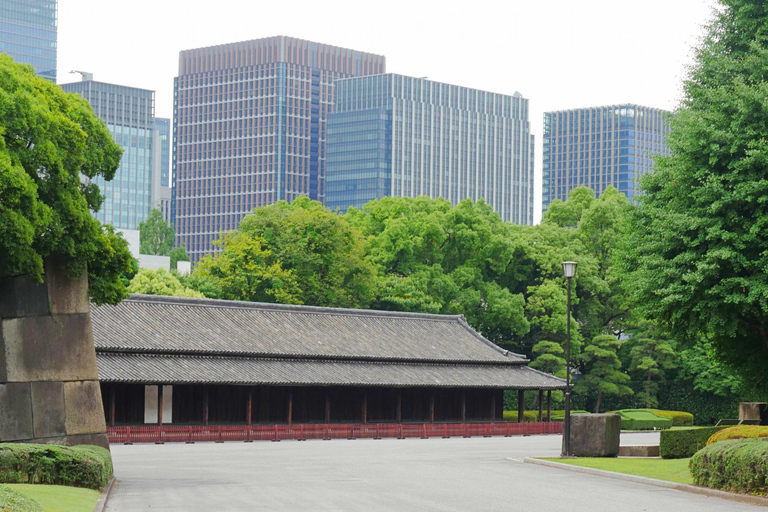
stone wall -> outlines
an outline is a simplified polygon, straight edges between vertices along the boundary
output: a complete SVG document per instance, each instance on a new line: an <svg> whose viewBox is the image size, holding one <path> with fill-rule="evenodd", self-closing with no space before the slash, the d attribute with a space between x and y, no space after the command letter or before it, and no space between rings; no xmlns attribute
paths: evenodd
<svg viewBox="0 0 768 512"><path fill-rule="evenodd" d="M70 279L54 262L47 262L44 283L36 284L21 276L0 277L0 412L0 442L32 442L70 445L93 444L108 447L108 443L91 328L86 274L77 279Z"/></svg>

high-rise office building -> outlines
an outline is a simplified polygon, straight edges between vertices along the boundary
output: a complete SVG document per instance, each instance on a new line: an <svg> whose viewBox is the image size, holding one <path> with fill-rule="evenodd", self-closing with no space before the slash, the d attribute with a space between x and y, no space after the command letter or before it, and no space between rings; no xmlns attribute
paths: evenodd
<svg viewBox="0 0 768 512"><path fill-rule="evenodd" d="M0 5L0 52L10 55L16 62L30 64L35 68L37 74L56 83L57 61L57 0L1 0Z"/></svg>
<svg viewBox="0 0 768 512"><path fill-rule="evenodd" d="M570 191L582 185L592 188L598 197L610 184L633 201L639 190L638 180L643 174L652 170L654 156L668 154L666 140L669 130L667 119L669 112L659 109L630 104L617 105L550 112L544 113L542 207L544 212L554 199L566 200Z"/></svg>
<svg viewBox="0 0 768 512"><path fill-rule="evenodd" d="M179 74L174 83L174 103L173 208L178 242L184 245L193 261L215 250L211 243L223 232L235 229L242 218L254 208L281 200L291 201L301 194L322 201L325 195L326 119L332 107L334 79L385 72L385 60L382 56L281 36L183 51L179 58Z"/></svg>
<svg viewBox="0 0 768 512"><path fill-rule="evenodd" d="M368 201L386 196L403 197L442 197L455 204L466 198L484 199L504 220L527 225L533 223L533 155L534 139L530 132L527 100L518 93L510 96L393 74L337 80L335 109L329 119L328 136L326 207L344 211L351 206L360 208Z"/></svg>
<svg viewBox="0 0 768 512"><path fill-rule="evenodd" d="M94 81L91 73L82 73L83 81L62 85L63 91L79 94L89 101L95 112L106 124L114 140L123 150L121 162L113 180L107 182L97 177L96 182L105 198L102 208L94 215L97 219L116 228L134 230L148 215L151 208L159 205L161 189L161 166L162 144L159 132L155 129L154 106L154 91Z"/></svg>
<svg viewBox="0 0 768 512"><path fill-rule="evenodd" d="M171 175L170 171L171 165L170 159L171 151L171 120L167 118L155 118L155 128L159 137L161 150L160 151L160 194L158 199L158 203L153 205L161 210L163 218L166 222L172 222L171 182Z"/></svg>

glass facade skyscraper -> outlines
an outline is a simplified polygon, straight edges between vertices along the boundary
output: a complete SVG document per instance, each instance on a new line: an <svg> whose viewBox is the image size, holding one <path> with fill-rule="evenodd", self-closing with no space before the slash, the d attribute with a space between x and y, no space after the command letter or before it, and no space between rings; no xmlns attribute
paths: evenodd
<svg viewBox="0 0 768 512"><path fill-rule="evenodd" d="M160 176L162 148L159 135L155 128L154 107L154 91L106 83L86 79L80 82L61 85L63 91L82 95L91 104L95 112L106 124L114 140L123 150L121 162L113 180L106 182L100 177L95 181L105 198L102 208L94 215L101 222L120 229L137 230L140 222L146 219L150 210L159 199ZM84 74L84 78L91 78L91 74Z"/></svg>
<svg viewBox="0 0 768 512"><path fill-rule="evenodd" d="M328 137L326 207L345 211L352 206L360 208L368 201L386 196L403 197L443 197L455 205L466 197L476 201L482 198L506 221L524 224L533 223L533 156L534 138L530 133L528 101L518 93L510 96L393 74L337 80L335 109L329 118Z"/></svg>
<svg viewBox="0 0 768 512"><path fill-rule="evenodd" d="M652 170L654 155L668 155L666 141L669 131L667 120L668 111L631 104L616 105L551 112L544 113L542 207L544 212L554 199L566 200L570 191L582 185L592 188L598 197L610 184L633 201L639 192L639 179L643 174Z"/></svg>
<svg viewBox="0 0 768 512"><path fill-rule="evenodd" d="M57 0L1 0L0 5L0 52L10 55L16 62L30 64L35 68L37 74L56 83L57 61Z"/></svg>
<svg viewBox="0 0 768 512"><path fill-rule="evenodd" d="M301 194L322 201L325 196L326 119L333 106L333 85L335 79L385 72L385 60L382 56L281 36L184 51L179 54L179 74L174 83L174 102L173 209L178 243L184 244L193 262L216 249L211 243L223 232L235 229L242 218L254 208L281 200L291 201Z"/></svg>

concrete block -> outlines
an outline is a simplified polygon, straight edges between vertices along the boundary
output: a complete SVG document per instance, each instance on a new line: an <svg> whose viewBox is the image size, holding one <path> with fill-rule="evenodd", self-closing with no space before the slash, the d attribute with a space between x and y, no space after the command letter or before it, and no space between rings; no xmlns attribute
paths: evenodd
<svg viewBox="0 0 768 512"><path fill-rule="evenodd" d="M34 438L46 437L61 436L66 435L64 392L64 383L60 382L32 382L31 387L32 407L34 427Z"/></svg>
<svg viewBox="0 0 768 512"><path fill-rule="evenodd" d="M68 382L64 384L64 396L66 415L66 433L70 436L80 434L97 434L106 432L106 426L99 381L94 380L79 382Z"/></svg>
<svg viewBox="0 0 768 512"><path fill-rule="evenodd" d="M9 319L2 320L2 338L5 350L6 382L91 380L97 378L97 367L89 314L79 314Z"/></svg>
<svg viewBox="0 0 768 512"><path fill-rule="evenodd" d="M620 416L616 414L581 414L571 416L571 451L573 455L584 457L616 457L619 453L621 422Z"/></svg>
<svg viewBox="0 0 768 512"><path fill-rule="evenodd" d="M35 283L22 276L1 276L0 281L0 318L8 318L24 316L42 316L50 314L47 292L47 286L43 283Z"/></svg>
<svg viewBox="0 0 768 512"><path fill-rule="evenodd" d="M29 383L7 383L0 385L0 427L0 442L10 442L31 439L33 435L32 401Z"/></svg>
<svg viewBox="0 0 768 512"><path fill-rule="evenodd" d="M739 420L761 420L762 425L768 425L768 409L766 403L758 402L741 402L739 405Z"/></svg>
<svg viewBox="0 0 768 512"><path fill-rule="evenodd" d="M88 292L87 271L76 278L70 278L61 265L51 260L47 260L45 266L45 282L47 286L48 301L51 314L87 314L90 310Z"/></svg>

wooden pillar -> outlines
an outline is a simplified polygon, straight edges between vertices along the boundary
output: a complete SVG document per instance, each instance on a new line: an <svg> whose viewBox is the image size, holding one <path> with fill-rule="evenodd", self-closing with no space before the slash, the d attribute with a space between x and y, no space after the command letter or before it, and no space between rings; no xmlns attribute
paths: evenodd
<svg viewBox="0 0 768 512"><path fill-rule="evenodd" d="M430 407L430 423L434 423L435 413L435 393L434 389L433 389L430 394L429 409Z"/></svg>
<svg viewBox="0 0 768 512"><path fill-rule="evenodd" d="M109 418L110 426L113 427L115 426L115 413L116 407L115 403L116 397L115 399L116 393L116 384L111 384L110 387L110 405Z"/></svg>
<svg viewBox="0 0 768 512"><path fill-rule="evenodd" d="M158 383L157 390L157 424L162 426L163 422L163 385Z"/></svg>
<svg viewBox="0 0 768 512"><path fill-rule="evenodd" d="M538 390L538 422L542 422L543 410L543 390L539 389L541 390Z"/></svg>
<svg viewBox="0 0 768 512"><path fill-rule="evenodd" d="M462 390L461 395L461 421L464 422L466 421L466 390Z"/></svg>
<svg viewBox="0 0 768 512"><path fill-rule="evenodd" d="M288 389L288 395L287 418L287 424L290 425L292 424L293 408L293 396L292 389Z"/></svg>
<svg viewBox="0 0 768 512"><path fill-rule="evenodd" d="M523 424L524 420L524 409L525 405L524 400L524 390L520 389L522 390L518 390L518 422Z"/></svg>
<svg viewBox="0 0 768 512"><path fill-rule="evenodd" d="M551 415L552 395L552 391L548 389L547 394L547 413L546 420L547 422L551 422Z"/></svg>
<svg viewBox="0 0 768 512"><path fill-rule="evenodd" d="M331 406L330 399L330 390L326 388L325 397L325 422L326 424L330 423Z"/></svg>
<svg viewBox="0 0 768 512"><path fill-rule="evenodd" d="M496 394L495 390L491 390L491 417L492 421L496 421Z"/></svg>
<svg viewBox="0 0 768 512"><path fill-rule="evenodd" d="M253 394L253 388L249 386L246 408L246 425L251 427L252 423L252 416Z"/></svg>
<svg viewBox="0 0 768 512"><path fill-rule="evenodd" d="M362 423L367 423L368 411L368 396L367 389L363 389L362 412Z"/></svg>
<svg viewBox="0 0 768 512"><path fill-rule="evenodd" d="M209 390L207 385L204 386L203 401L203 425L207 427L209 420Z"/></svg>
<svg viewBox="0 0 768 512"><path fill-rule="evenodd" d="M399 424L403 423L402 422L402 390L398 388L396 396L396 422Z"/></svg>

